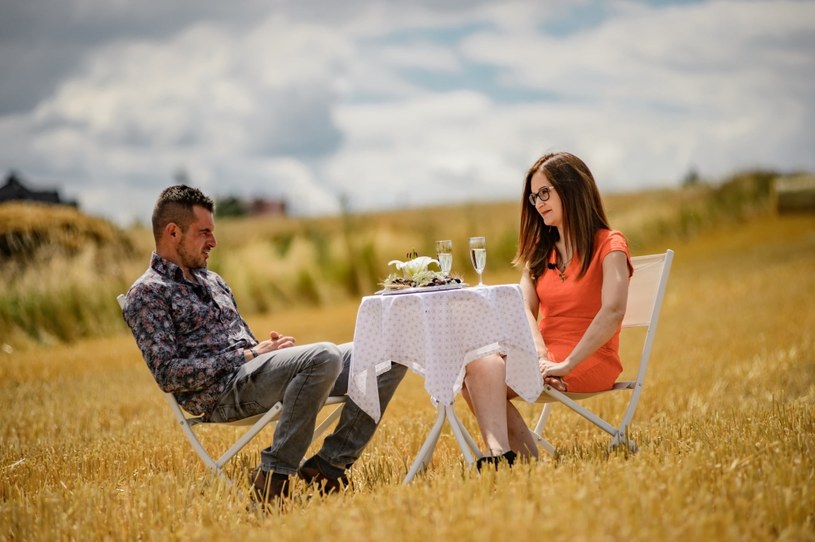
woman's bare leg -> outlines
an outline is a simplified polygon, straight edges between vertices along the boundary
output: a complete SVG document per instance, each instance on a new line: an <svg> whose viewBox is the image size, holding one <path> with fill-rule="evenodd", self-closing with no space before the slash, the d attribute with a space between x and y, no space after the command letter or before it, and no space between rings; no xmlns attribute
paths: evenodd
<svg viewBox="0 0 815 542"><path fill-rule="evenodd" d="M508 437L511 448L524 458L529 459L533 458L537 460L539 456L537 443L530 433L525 421L517 409L508 399L506 402Z"/></svg>
<svg viewBox="0 0 815 542"><path fill-rule="evenodd" d="M506 369L504 360L498 354L475 360L467 365L464 383L466 388L463 392L465 399L476 417L486 447L485 454L491 456L500 455L511 450L507 425L507 404Z"/></svg>

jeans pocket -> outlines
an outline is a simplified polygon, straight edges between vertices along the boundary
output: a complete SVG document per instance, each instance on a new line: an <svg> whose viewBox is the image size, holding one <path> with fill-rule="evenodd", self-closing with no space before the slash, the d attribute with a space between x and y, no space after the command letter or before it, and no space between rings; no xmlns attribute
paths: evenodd
<svg viewBox="0 0 815 542"><path fill-rule="evenodd" d="M227 423L262 414L269 411L255 401L242 402L244 403L222 405L218 405L215 410L216 416L213 416L213 421L220 423Z"/></svg>

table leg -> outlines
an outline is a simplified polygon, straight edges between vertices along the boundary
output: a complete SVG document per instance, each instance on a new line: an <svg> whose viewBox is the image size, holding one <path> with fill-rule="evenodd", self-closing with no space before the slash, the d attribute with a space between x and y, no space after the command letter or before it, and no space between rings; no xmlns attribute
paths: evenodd
<svg viewBox="0 0 815 542"><path fill-rule="evenodd" d="M445 405L446 416L455 437L468 465L471 467L474 461L473 454L479 457L481 455L478 447L474 440L455 413L454 409L452 405Z"/></svg>
<svg viewBox="0 0 815 542"><path fill-rule="evenodd" d="M446 418L446 412L444 405L438 404L437 406L438 414L437 419L428 436L419 451L416 458L413 463L402 484L408 484L420 470L423 470L429 461L435 448L443 425Z"/></svg>
<svg viewBox="0 0 815 542"><path fill-rule="evenodd" d="M474 461L473 453L479 458L481 455L477 444L458 418L452 405L445 405L437 403L437 419L404 480L403 484L409 484L417 473L424 469L430 460L437 444L445 420L449 423L452 431L468 465L472 465Z"/></svg>

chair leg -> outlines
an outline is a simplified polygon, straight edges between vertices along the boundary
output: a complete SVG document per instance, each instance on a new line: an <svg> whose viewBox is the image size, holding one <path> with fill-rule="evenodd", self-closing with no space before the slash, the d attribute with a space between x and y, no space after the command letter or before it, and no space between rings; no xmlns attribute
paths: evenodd
<svg viewBox="0 0 815 542"><path fill-rule="evenodd" d="M622 445L623 441L626 443L629 452L634 453L638 453L638 447L635 441L628 437L628 426L620 429L614 436L610 445L609 446L609 450L615 449L619 446Z"/></svg>
<svg viewBox="0 0 815 542"><path fill-rule="evenodd" d="M533 432L541 436L549 416L551 413L551 409L553 405L550 403L545 403L542 411L535 428Z"/></svg>
<svg viewBox="0 0 815 542"><path fill-rule="evenodd" d="M312 439L312 443L316 441L339 417L344 406L344 404L339 404L322 422L314 431Z"/></svg>
<svg viewBox="0 0 815 542"><path fill-rule="evenodd" d="M277 417L282 409L282 403L278 402L268 411L243 434L216 462L218 469L222 467L228 462L250 441L268 424Z"/></svg>
<svg viewBox="0 0 815 542"><path fill-rule="evenodd" d="M535 427L535 429L530 431L533 437L549 454L554 456L556 452L555 448L542 434L549 416L551 414L551 410L553 406L551 403L546 403L543 408L542 412Z"/></svg>
<svg viewBox="0 0 815 542"><path fill-rule="evenodd" d="M545 451L547 451L550 455L555 456L556 454L556 450L554 446L545 438L530 430L530 433L533 437Z"/></svg>

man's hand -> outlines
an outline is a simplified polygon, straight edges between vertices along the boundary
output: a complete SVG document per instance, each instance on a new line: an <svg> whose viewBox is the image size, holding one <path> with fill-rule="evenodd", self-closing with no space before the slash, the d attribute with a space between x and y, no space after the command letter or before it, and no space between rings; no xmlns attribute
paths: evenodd
<svg viewBox="0 0 815 542"><path fill-rule="evenodd" d="M291 336L280 335L277 331L272 330L270 333L270 339L268 342L270 343L270 347L269 351L279 350L280 349L294 346L296 340Z"/></svg>
<svg viewBox="0 0 815 542"><path fill-rule="evenodd" d="M270 338L259 343L254 347L254 351L259 355L285 348L295 346L295 339L290 336L281 335L275 331L270 331Z"/></svg>

